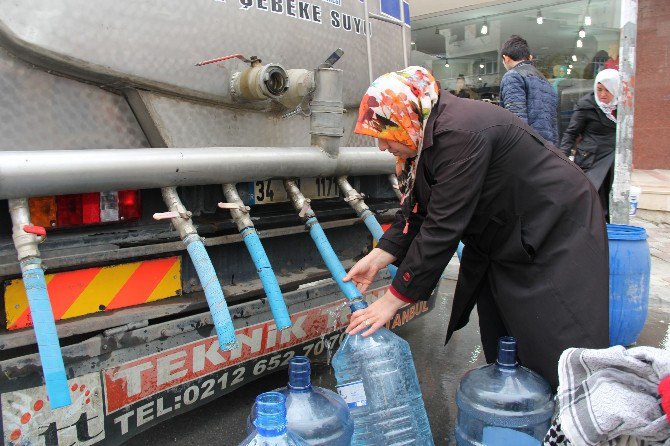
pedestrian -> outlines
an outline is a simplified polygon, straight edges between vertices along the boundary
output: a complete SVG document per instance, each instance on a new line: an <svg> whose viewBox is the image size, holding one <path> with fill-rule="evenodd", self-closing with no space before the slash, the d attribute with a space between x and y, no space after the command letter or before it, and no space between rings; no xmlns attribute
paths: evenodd
<svg viewBox="0 0 670 446"><path fill-rule="evenodd" d="M527 41L518 35L512 35L503 45L501 51L503 64L507 70L500 83L500 102L503 107L515 114L527 123L545 139L554 145L558 144L557 110L558 104L558 96L553 87L534 65L531 56Z"/></svg>
<svg viewBox="0 0 670 446"><path fill-rule="evenodd" d="M461 240L465 242L446 340L467 324L471 310L477 305L482 345L488 363L495 361L498 338L509 335L517 338L519 362L544 376L553 386L557 386L557 365L560 354L568 347L605 348L609 343L608 278L608 249L605 226L598 196L582 171L513 114L493 104L457 98L447 91L440 91L432 75L420 66L381 76L368 89L361 103L355 132L379 139L379 148L395 155L402 199L395 221L372 251L354 265L343 280L351 280L364 292L379 271L393 262L399 268L389 290L380 299L353 315L346 332L367 336L388 322L402 305L429 298Z"/></svg>
<svg viewBox="0 0 670 446"><path fill-rule="evenodd" d="M466 84L465 79L462 75L457 76L456 84L456 88L453 94L458 97L461 98L471 98L469 92L466 88Z"/></svg>
<svg viewBox="0 0 670 446"><path fill-rule="evenodd" d="M564 132L561 142L561 149L567 156L571 156L574 150L574 161L585 173L599 194L602 206L607 216L609 208L609 195L613 181L614 161L616 138L616 113L618 100L619 74L617 70L611 69L604 69L597 74L593 90L580 98L575 106L569 125Z"/></svg>

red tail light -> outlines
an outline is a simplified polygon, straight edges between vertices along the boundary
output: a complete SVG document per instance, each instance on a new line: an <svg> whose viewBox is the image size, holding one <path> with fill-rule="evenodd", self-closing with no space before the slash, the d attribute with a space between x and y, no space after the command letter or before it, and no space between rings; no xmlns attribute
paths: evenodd
<svg viewBox="0 0 670 446"><path fill-rule="evenodd" d="M55 227L66 227L88 225L110 222L125 221L134 221L141 218L141 203L139 190L126 190L117 192L90 193L70 195L31 198L29 202L32 223L46 228Z"/></svg>
<svg viewBox="0 0 670 446"><path fill-rule="evenodd" d="M84 225L89 224L100 223L101 219L100 214L100 193L87 193L82 195L82 220Z"/></svg>
<svg viewBox="0 0 670 446"><path fill-rule="evenodd" d="M56 197L57 215L56 225L60 227L66 226L83 225L82 207L82 195L64 195Z"/></svg>
<svg viewBox="0 0 670 446"><path fill-rule="evenodd" d="M118 191L119 217L122 220L131 221L138 220L141 216L141 205L139 191L135 190Z"/></svg>

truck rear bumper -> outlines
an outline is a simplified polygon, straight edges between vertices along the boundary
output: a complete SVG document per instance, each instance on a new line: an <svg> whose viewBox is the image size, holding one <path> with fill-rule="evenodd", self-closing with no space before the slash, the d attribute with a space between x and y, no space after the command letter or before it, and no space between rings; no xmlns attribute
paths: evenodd
<svg viewBox="0 0 670 446"><path fill-rule="evenodd" d="M277 330L264 298L231 306L237 337L241 345L238 349L226 352L219 350L209 313L199 313L178 319L138 328L132 325L110 330L82 342L66 346L62 349L69 381L73 405L52 411L47 400L37 353L0 361L0 403L5 444L43 444L89 445L98 443L119 444L141 431L228 393L246 383L286 366L294 355L330 358L343 338L349 312L336 285L329 279L300 287L298 290L284 294L294 326L281 332ZM434 305L434 298L402 309L389 324L389 328L400 326L431 310ZM388 286L388 277L382 277L367 294L368 301L380 297Z"/></svg>

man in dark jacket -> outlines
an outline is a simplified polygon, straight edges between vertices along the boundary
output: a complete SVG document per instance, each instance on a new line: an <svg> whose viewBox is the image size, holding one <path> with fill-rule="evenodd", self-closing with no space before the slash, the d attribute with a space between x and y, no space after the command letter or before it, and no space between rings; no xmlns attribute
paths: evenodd
<svg viewBox="0 0 670 446"><path fill-rule="evenodd" d="M513 35L503 45L501 51L504 66L508 70L503 77L500 84L501 105L515 114L527 123L545 139L554 145L558 144L557 111L558 100L557 95L552 86L532 63L529 48L525 39L519 36Z"/></svg>
<svg viewBox="0 0 670 446"><path fill-rule="evenodd" d="M348 332L369 334L386 323L404 303L428 299L461 240L465 243L446 339L468 323L470 312L477 306L482 344L487 362L495 362L498 337L511 335L518 339L518 357L521 363L543 376L555 387L558 382L557 365L560 354L569 347L606 348L609 342L608 244L603 216L597 193L581 170L514 115L492 104L458 98L442 90L426 121L417 120L413 128L426 127L414 153L402 131L404 110L427 110L427 104L399 106L411 93L393 85L408 81L406 76L398 76L399 81L387 86L383 77L371 86L362 102L356 132L379 137L379 147L407 160L411 181L394 224L386 232L375 249L352 268L344 279L354 281L363 292L381 269L393 261L399 268L388 292L367 308L353 313ZM395 89L402 93L396 97L372 97L387 94ZM392 103L395 107L377 106Z"/></svg>

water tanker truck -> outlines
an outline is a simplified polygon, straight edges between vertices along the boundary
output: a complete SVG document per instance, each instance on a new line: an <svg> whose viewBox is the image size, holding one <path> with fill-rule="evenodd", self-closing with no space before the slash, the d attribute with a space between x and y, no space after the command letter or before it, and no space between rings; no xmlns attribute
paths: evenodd
<svg viewBox="0 0 670 446"><path fill-rule="evenodd" d="M343 338L348 315L342 305L352 290L340 281L342 272L368 251L398 208L393 157L376 149L374 140L353 133L359 100L373 77L405 66L409 39L408 5L400 1L322 0L166 0L160 1L0 0L0 272L2 317L0 321L0 406L4 445L117 445L143 430L218 398L257 378L286 366L293 356L329 357ZM432 309L427 302L403 308L389 324L393 329ZM387 289L391 272L383 272L366 297L373 300Z"/></svg>

